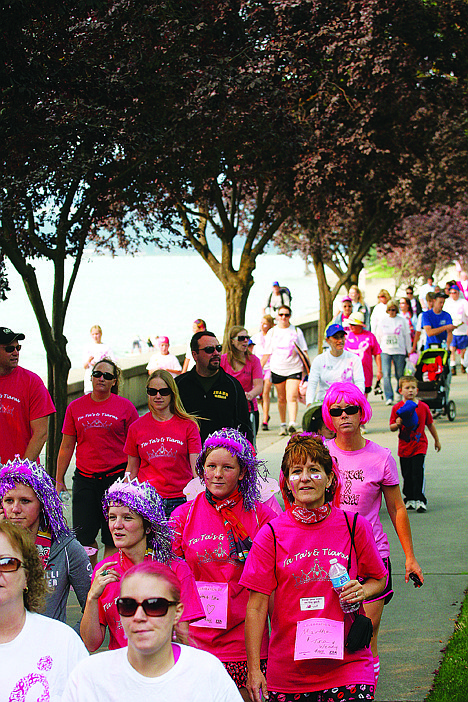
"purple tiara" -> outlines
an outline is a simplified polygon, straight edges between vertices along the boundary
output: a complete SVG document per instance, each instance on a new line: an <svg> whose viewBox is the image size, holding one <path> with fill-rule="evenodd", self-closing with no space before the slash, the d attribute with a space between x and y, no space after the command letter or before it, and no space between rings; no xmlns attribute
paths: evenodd
<svg viewBox="0 0 468 702"><path fill-rule="evenodd" d="M196 466L196 471L200 479L204 483L204 466L208 449L217 448L224 448L237 458L240 467L246 471L245 475L239 482L239 490L243 497L244 509L249 510L254 508L256 502L261 501L258 479L260 473L266 479L268 475L265 463L257 458L253 445L237 430L229 428L224 428L209 435L205 441L202 450L197 459Z"/></svg>
<svg viewBox="0 0 468 702"><path fill-rule="evenodd" d="M62 536L68 536L73 533L65 521L62 504L49 475L40 465L27 459L21 460L18 454L14 460L10 460L0 468L0 498L4 497L7 492L13 489L20 483L32 488L41 504L40 529L49 529L53 538L58 539Z"/></svg>
<svg viewBox="0 0 468 702"><path fill-rule="evenodd" d="M172 549L172 532L166 518L160 497L153 486L147 482L139 482L137 478L129 480L129 473L126 473L124 478L119 478L108 488L102 500L104 514L107 520L110 506L116 504L126 506L149 523L152 534L148 536L148 544L153 548L157 560L162 563L167 563L174 557Z"/></svg>

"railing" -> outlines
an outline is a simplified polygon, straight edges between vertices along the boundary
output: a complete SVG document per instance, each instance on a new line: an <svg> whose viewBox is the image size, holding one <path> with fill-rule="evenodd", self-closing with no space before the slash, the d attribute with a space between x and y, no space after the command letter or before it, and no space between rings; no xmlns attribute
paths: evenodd
<svg viewBox="0 0 468 702"><path fill-rule="evenodd" d="M147 397L145 387L148 374L146 368L152 352L120 358L118 363L122 370L122 374L120 382L119 394L128 399L139 409L145 407L147 403ZM318 346L318 319L315 314L308 317L299 319L296 325L302 329L306 341L309 347ZM82 395L84 387L83 380L84 370L78 369L72 369L69 374L68 393L68 403ZM186 347L175 346L173 351L182 365L185 358Z"/></svg>

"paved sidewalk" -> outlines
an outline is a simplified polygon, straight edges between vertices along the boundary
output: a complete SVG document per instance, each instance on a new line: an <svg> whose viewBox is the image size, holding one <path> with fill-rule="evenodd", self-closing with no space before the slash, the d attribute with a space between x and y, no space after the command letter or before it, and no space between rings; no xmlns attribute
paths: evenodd
<svg viewBox="0 0 468 702"><path fill-rule="evenodd" d="M457 406L457 417L452 424L443 416L435 421L442 447L440 454L434 452L432 436L428 435L429 447L426 463L426 495L428 499L427 514L409 513L416 556L425 574L425 584L420 590L404 582L404 555L384 505L381 510L381 520L389 538L393 573L394 598L385 608L379 636L380 644L381 673L375 699L379 702L421 701L425 699L432 684L433 676L441 661L443 649L452 633L468 582L467 516L468 512L468 388L467 375L452 378L451 395ZM258 434L258 451L267 464L272 477L278 477L282 455L288 438L278 437L279 422L276 403L272 403L270 431ZM397 461L397 435L388 430L390 408L372 394L370 399L374 415L368 426L367 438L391 449Z"/></svg>

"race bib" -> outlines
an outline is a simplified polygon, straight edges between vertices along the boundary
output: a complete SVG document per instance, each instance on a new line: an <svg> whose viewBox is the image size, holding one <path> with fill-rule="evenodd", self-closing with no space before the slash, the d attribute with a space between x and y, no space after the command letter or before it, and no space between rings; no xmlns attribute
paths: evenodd
<svg viewBox="0 0 468 702"><path fill-rule="evenodd" d="M324 618L313 618L297 623L294 657L294 660L299 660L323 658L338 660L343 660L344 652L344 622L332 620Z"/></svg>
<svg viewBox="0 0 468 702"><path fill-rule="evenodd" d="M196 583L198 591L206 616L205 618L192 623L191 626L227 629L228 583L220 583L197 581Z"/></svg>
<svg viewBox="0 0 468 702"><path fill-rule="evenodd" d="M397 347L398 347L398 335L394 334L390 334L386 336L385 340L385 344L387 348L393 349Z"/></svg>

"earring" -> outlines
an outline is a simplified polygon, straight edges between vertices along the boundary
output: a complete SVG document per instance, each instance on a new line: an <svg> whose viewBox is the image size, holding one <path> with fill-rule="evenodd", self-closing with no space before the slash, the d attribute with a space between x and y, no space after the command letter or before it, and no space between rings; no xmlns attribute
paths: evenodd
<svg viewBox="0 0 468 702"><path fill-rule="evenodd" d="M26 586L23 591L25 593L27 593L29 590L28 586Z"/></svg>
<svg viewBox="0 0 468 702"><path fill-rule="evenodd" d="M146 534L147 534L151 533L151 529L149 528L150 527L146 528Z"/></svg>

